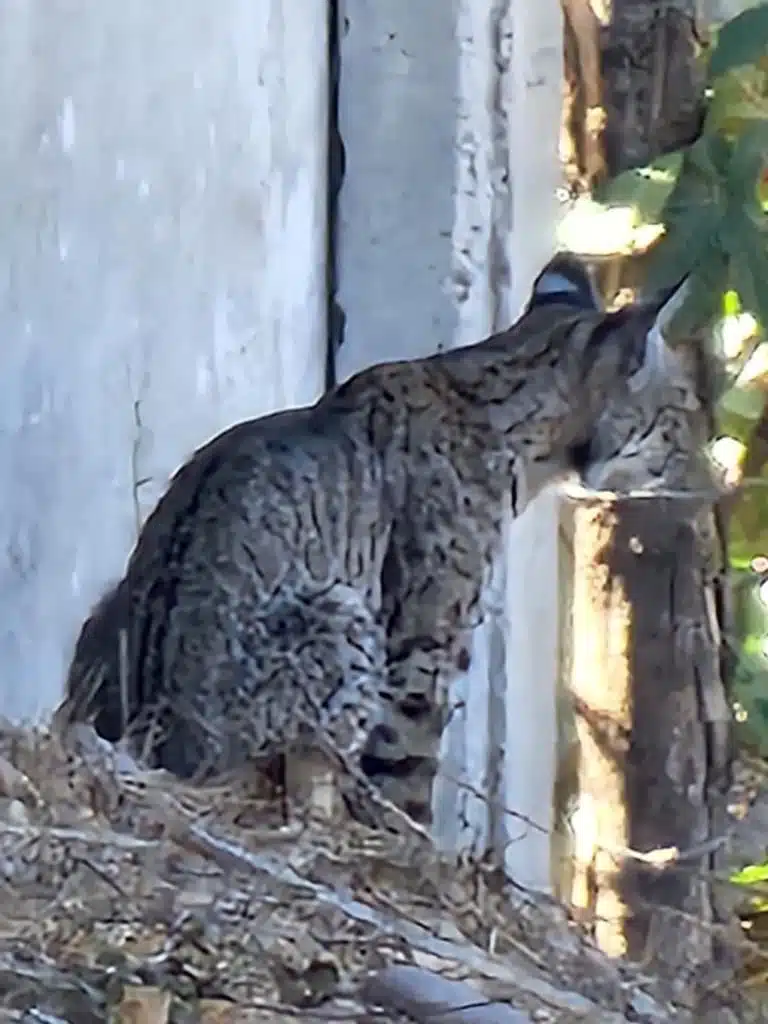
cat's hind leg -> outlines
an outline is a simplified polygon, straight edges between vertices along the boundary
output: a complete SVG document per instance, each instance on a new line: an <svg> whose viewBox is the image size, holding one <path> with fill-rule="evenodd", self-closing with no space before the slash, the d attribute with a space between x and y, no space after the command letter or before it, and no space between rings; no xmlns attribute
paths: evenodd
<svg viewBox="0 0 768 1024"><path fill-rule="evenodd" d="M345 764L355 763L384 683L385 634L363 596L347 584L335 583L310 590L287 589L257 606L250 600L218 601L214 623L202 629L200 604L187 622L176 621L175 655L168 663L169 676L174 680L176 719L189 732L192 725L198 749L204 736L216 763L225 770L235 769L249 759L265 759L279 754L285 757L287 798L291 804L308 802L324 818L334 813L336 784Z"/></svg>
<svg viewBox="0 0 768 1024"><path fill-rule="evenodd" d="M413 535L402 531L394 535L383 570L383 605L387 623L387 682L380 701L378 716L366 740L361 759L361 771L385 797L420 823L430 824L433 785L438 769L442 735L451 714L452 683L469 668L472 627L479 621L481 587L485 563L482 547L470 533L454 534L444 545L437 533L416 543Z"/></svg>

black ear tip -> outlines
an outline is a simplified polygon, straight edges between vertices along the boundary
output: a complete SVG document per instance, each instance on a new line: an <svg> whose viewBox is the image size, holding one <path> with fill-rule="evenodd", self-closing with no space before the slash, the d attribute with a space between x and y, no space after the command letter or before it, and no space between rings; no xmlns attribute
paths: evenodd
<svg viewBox="0 0 768 1024"><path fill-rule="evenodd" d="M688 282L691 273L687 272L677 279L674 284L660 290L658 298L661 305L665 304L670 299Z"/></svg>
<svg viewBox="0 0 768 1024"><path fill-rule="evenodd" d="M572 253L562 250L555 253L544 266L537 277L537 282L551 274L558 274L575 282L587 282L591 284L592 279L588 266L584 260Z"/></svg>
<svg viewBox="0 0 768 1024"><path fill-rule="evenodd" d="M533 286L529 308L554 302L562 303L586 310L595 310L600 308L600 300L587 264L579 257L571 253L560 251L553 256L538 274Z"/></svg>
<svg viewBox="0 0 768 1024"><path fill-rule="evenodd" d="M674 284L659 289L654 293L641 301L638 306L655 320L666 322L674 318L677 312L685 303L690 291L690 271L678 278Z"/></svg>
<svg viewBox="0 0 768 1024"><path fill-rule="evenodd" d="M562 271L567 271L570 269L575 273L580 273L589 276L588 264L584 258L573 252L563 249L556 251L545 265L542 272L550 268L555 268Z"/></svg>

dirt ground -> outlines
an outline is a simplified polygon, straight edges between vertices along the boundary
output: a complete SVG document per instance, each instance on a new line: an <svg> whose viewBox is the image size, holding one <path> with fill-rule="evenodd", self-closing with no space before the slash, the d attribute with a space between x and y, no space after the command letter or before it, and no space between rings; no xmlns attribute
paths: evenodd
<svg viewBox="0 0 768 1024"><path fill-rule="evenodd" d="M7 727L0 732L0 879L4 893L0 935L0 1020L149 1024L246 1021L441 1021L450 1024L524 1022L706 1021L707 1009L670 1005L668 985L645 970L605 959L560 905L510 884L490 865L442 862L423 833L405 828L397 835L370 831L346 821L330 827L281 824L277 809L235 781L201 790L183 787L162 772L145 773L85 728L67 753L46 733ZM720 1005L711 1019L727 1024L729 1012ZM723 983L712 979L712 991L724 996Z"/></svg>

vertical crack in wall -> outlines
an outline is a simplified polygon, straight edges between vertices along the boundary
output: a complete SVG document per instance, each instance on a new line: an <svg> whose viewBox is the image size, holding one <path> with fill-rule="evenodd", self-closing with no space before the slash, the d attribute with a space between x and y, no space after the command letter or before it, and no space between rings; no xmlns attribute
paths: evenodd
<svg viewBox="0 0 768 1024"><path fill-rule="evenodd" d="M491 326L494 331L506 329L513 317L510 307L511 273L510 258L514 211L513 207L511 155L511 87L513 30L511 0L496 0L489 12L491 82L489 91L490 169L491 200L487 262ZM507 640L503 612L489 623L489 644L492 655L489 667L489 784L493 786L489 824L489 834L498 841L505 821L509 795L504 785L503 752L506 742L506 716L498 711L504 707L507 688ZM506 595L508 563L502 552L507 549L508 541L505 536L494 571L501 594Z"/></svg>
<svg viewBox="0 0 768 1024"><path fill-rule="evenodd" d="M141 415L141 401L137 399L133 403L133 415L135 431L131 451L131 479L134 520L137 540L140 533L142 523L142 519L140 507L139 492L142 482L139 471L140 450L143 427Z"/></svg>
<svg viewBox="0 0 768 1024"><path fill-rule="evenodd" d="M488 263L493 330L505 330L517 313L510 308L511 273L510 258L510 241L513 229L513 202L510 160L511 148L510 113L513 100L509 80L512 68L513 33L511 0L501 0L492 6L489 15L490 20L492 76L490 102L491 154L490 178L492 193L492 201L488 245Z"/></svg>
<svg viewBox="0 0 768 1024"><path fill-rule="evenodd" d="M339 96L341 72L341 34L343 27L342 0L328 0L328 56L327 179L326 279L326 310L327 338L325 383L326 390L336 386L336 354L344 340L345 324L345 314L337 299L339 266L339 204L341 188L345 171L345 152L339 125Z"/></svg>

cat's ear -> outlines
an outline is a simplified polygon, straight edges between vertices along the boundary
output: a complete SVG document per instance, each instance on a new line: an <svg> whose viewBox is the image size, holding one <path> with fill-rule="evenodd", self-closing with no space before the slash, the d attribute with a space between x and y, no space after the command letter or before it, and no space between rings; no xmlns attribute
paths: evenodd
<svg viewBox="0 0 768 1024"><path fill-rule="evenodd" d="M662 290L654 297L644 300L643 304L653 315L651 330L663 335L666 328L690 295L691 281L691 273L687 273L672 286Z"/></svg>
<svg viewBox="0 0 768 1024"><path fill-rule="evenodd" d="M526 311L539 307L554 304L571 306L578 310L597 311L602 310L602 303L587 265L577 257L571 254L562 252L556 254L541 271L534 282Z"/></svg>
<svg viewBox="0 0 768 1024"><path fill-rule="evenodd" d="M690 294L690 275L687 274L674 285L660 292L653 298L642 301L638 306L646 326L645 341L645 353L641 368L630 378L630 387L632 391L640 391L656 380L670 380L680 373L680 362L666 340L665 333L669 325Z"/></svg>

